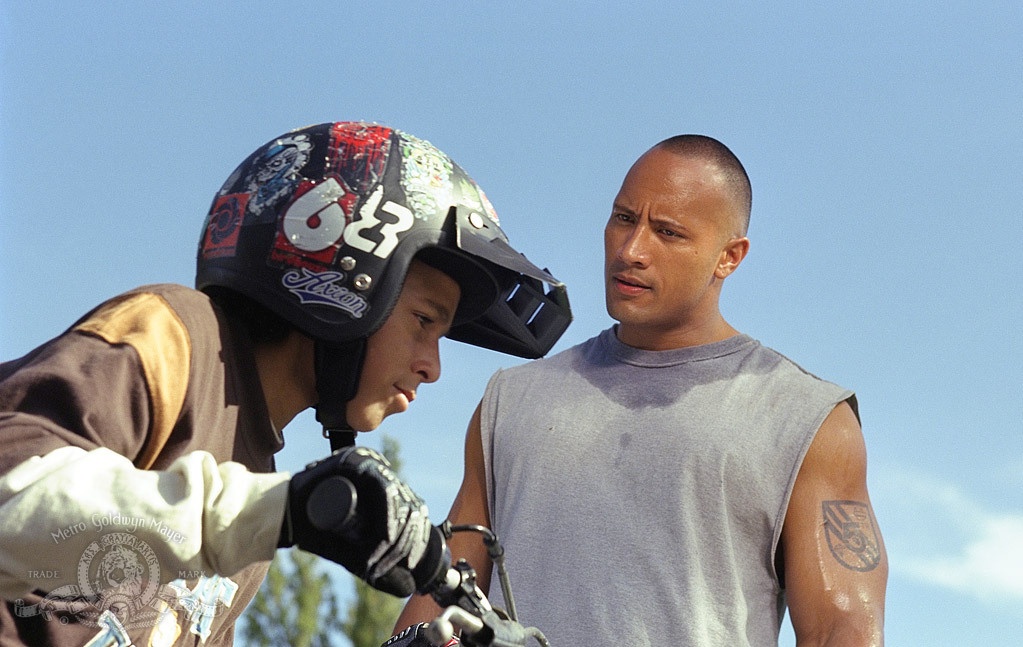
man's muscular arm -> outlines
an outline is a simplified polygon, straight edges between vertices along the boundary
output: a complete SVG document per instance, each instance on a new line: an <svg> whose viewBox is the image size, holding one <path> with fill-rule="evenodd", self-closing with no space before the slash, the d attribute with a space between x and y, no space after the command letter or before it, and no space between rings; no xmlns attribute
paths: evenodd
<svg viewBox="0 0 1023 647"><path fill-rule="evenodd" d="M789 505L781 539L787 600L797 643L801 647L851 645L883 645L884 603L888 566L883 540L869 500L866 483L866 450L858 421L850 406L844 402L834 409L821 426L800 468Z"/></svg>
<svg viewBox="0 0 1023 647"><path fill-rule="evenodd" d="M480 410L478 406L470 422L466 437L465 450L465 464L463 481L448 516L452 524L476 524L490 527L487 501L486 478L480 427ZM489 592L492 564L485 546L476 533L455 533L449 543L453 561L463 558L477 571L477 584L484 593ZM420 622L428 622L441 613L441 608L428 596L412 596L396 623L394 633Z"/></svg>

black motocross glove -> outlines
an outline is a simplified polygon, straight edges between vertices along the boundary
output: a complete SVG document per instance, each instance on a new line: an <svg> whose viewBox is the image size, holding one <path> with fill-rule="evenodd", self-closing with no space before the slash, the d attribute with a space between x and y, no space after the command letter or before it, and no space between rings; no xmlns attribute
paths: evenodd
<svg viewBox="0 0 1023 647"><path fill-rule="evenodd" d="M422 574L416 568L427 552L432 530L426 505L410 488L397 478L386 458L370 448L353 446L342 449L293 476L290 482L288 501L278 547L296 546L340 564L375 588L400 597L411 595L417 587L417 581L435 576L436 567L428 564L430 573Z"/></svg>

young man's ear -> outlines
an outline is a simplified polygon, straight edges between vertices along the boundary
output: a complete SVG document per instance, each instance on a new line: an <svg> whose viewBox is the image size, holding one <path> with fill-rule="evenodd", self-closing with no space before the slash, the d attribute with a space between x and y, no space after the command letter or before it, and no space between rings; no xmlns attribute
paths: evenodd
<svg viewBox="0 0 1023 647"><path fill-rule="evenodd" d="M718 265L715 271L715 276L720 279L723 279L730 275L739 265L748 253L750 244L749 239L745 237L730 239L721 252Z"/></svg>

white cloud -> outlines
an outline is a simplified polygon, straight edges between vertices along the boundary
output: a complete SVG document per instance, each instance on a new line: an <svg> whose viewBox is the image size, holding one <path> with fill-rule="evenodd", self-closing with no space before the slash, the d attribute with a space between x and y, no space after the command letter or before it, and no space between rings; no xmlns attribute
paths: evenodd
<svg viewBox="0 0 1023 647"><path fill-rule="evenodd" d="M968 595L987 602L1008 603L1012 606L1023 600L1023 515L1018 510L992 511L970 497L956 484L917 472L883 466L879 470L879 481L871 483L872 498L884 532L891 570L926 583Z"/></svg>
<svg viewBox="0 0 1023 647"><path fill-rule="evenodd" d="M903 556L903 568L916 577L927 582L985 599L1004 600L1007 596L1023 600L1023 516L990 516L976 530L976 535L964 546L955 551L940 555L915 557Z"/></svg>

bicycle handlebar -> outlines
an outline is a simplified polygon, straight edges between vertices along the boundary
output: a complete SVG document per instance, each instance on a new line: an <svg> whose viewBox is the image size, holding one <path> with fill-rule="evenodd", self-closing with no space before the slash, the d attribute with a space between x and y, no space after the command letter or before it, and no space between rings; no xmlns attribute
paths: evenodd
<svg viewBox="0 0 1023 647"><path fill-rule="evenodd" d="M495 534L484 526L474 525L452 526L448 521L432 528L428 549L413 571L418 593L430 595L445 610L429 624L426 637L438 647L445 644L461 629L461 643L470 647L525 647L528 638L532 637L543 647L550 647L546 637L537 628L524 626L518 622L503 557L504 552ZM350 481L340 476L334 476L318 484L311 494L309 501L318 501L318 505L307 505L307 513L313 525L322 530L357 533L361 525L357 516L357 490ZM463 559L453 566L446 542L453 532L473 531L481 534L489 555L498 572L502 592L508 608L507 612L495 608L476 584L476 571Z"/></svg>
<svg viewBox="0 0 1023 647"><path fill-rule="evenodd" d="M509 612L493 607L485 595L476 584L476 572L464 559L448 568L443 576L428 584L423 593L429 593L440 606L447 608L428 625L426 636L437 647L447 643L455 634L456 629L460 629L462 644L472 647L525 647L528 638L532 637L543 647L550 647L549 642L538 628L521 625L514 614L513 603L509 604ZM447 539L456 531L473 531L482 534L488 551L498 568L503 595L508 603L512 600L510 585L503 565L503 550L496 536L489 529L482 526L452 526L446 522L433 529Z"/></svg>

